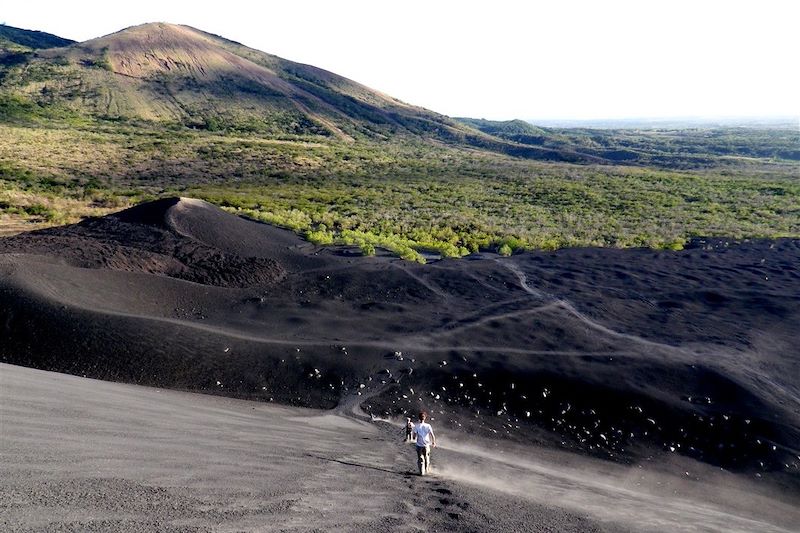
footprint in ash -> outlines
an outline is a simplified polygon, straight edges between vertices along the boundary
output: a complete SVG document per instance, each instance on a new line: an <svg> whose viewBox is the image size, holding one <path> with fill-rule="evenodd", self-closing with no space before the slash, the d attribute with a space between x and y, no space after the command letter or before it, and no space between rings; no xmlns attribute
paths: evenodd
<svg viewBox="0 0 800 533"><path fill-rule="evenodd" d="M437 481L434 485L434 492L442 496L437 499L440 505L434 509L438 512L445 512L450 520L459 520L461 517L461 513L457 511L466 511L469 507L469 502L456 502L451 490L443 487Z"/></svg>

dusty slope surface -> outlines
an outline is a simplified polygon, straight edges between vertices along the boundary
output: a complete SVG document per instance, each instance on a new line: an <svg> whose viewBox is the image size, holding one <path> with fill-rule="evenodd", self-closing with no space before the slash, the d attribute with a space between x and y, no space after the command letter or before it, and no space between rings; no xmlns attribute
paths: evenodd
<svg viewBox="0 0 800 533"><path fill-rule="evenodd" d="M57 531L66 530L164 531L247 530L276 531L418 531L420 527L440 531L484 530L489 531L529 530L590 531L603 529L597 523L561 509L551 509L467 487L455 488L443 477L418 478L410 473L412 451L391 432L388 436L371 424L322 412L107 383L0 364L3 486L0 490L0 523L4 531Z"/></svg>
<svg viewBox="0 0 800 533"><path fill-rule="evenodd" d="M353 390L370 396L363 406L379 416L396 416L424 407L431 410L437 424L482 436L562 448L622 463L665 463L677 455L727 469L797 494L799 481L800 397L797 359L800 243L790 240L741 243L701 242L684 251L582 249L516 255L506 259L488 254L419 266L388 257L365 258L341 248L318 249L283 230L235 217L205 203L186 199L166 199L100 219L0 240L0 357L6 362L93 377L321 408L333 408Z"/></svg>
<svg viewBox="0 0 800 533"><path fill-rule="evenodd" d="M357 531L745 531L786 532L800 517L794 502L724 474L714 479L713 502L697 499L710 485L654 472L581 460L560 452L543 457L519 449L453 439L445 430L439 434L443 447L434 452L435 472L425 479L410 474L412 451L392 425L362 421L325 412L104 382L0 364L0 476L0 526L5 531L145 531Z"/></svg>

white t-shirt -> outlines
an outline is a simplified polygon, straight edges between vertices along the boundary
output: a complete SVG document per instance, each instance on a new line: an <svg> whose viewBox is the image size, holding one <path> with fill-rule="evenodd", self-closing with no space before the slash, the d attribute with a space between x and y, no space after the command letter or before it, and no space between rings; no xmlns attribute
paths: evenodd
<svg viewBox="0 0 800 533"><path fill-rule="evenodd" d="M422 422L415 425L414 431L416 435L416 445L421 447L426 446L431 444L431 435L433 434L433 430L430 424Z"/></svg>

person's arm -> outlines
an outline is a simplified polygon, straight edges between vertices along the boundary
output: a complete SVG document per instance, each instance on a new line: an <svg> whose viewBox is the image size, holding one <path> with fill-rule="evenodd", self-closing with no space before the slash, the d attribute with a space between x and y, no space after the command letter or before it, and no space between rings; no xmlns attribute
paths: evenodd
<svg viewBox="0 0 800 533"><path fill-rule="evenodd" d="M436 447L436 438L433 429L431 429L430 433L432 440L432 446L435 447Z"/></svg>

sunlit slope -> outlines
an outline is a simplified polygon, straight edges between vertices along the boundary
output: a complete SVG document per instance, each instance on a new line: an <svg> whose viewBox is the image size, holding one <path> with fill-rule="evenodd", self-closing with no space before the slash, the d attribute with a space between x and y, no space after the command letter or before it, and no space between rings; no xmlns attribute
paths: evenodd
<svg viewBox="0 0 800 533"><path fill-rule="evenodd" d="M45 51L7 74L3 89L27 95L43 106L59 106L85 117L115 119L140 119L215 129L226 127L248 130L339 135L367 132L389 134L397 131L442 128L460 132L464 129L442 116L405 104L324 70L291 62L185 26L157 23L132 27L114 34L64 48Z"/></svg>
<svg viewBox="0 0 800 533"><path fill-rule="evenodd" d="M363 137L380 140L395 140L401 135L491 150L524 157L571 161L594 160L578 154L528 146L487 134L445 116L404 102L322 69L289 61L187 26L151 22L93 40L31 54L10 65L0 65L0 97L7 108L0 115L4 120L61 119L72 121L106 121L142 123L278 135L315 135L350 140Z"/></svg>

